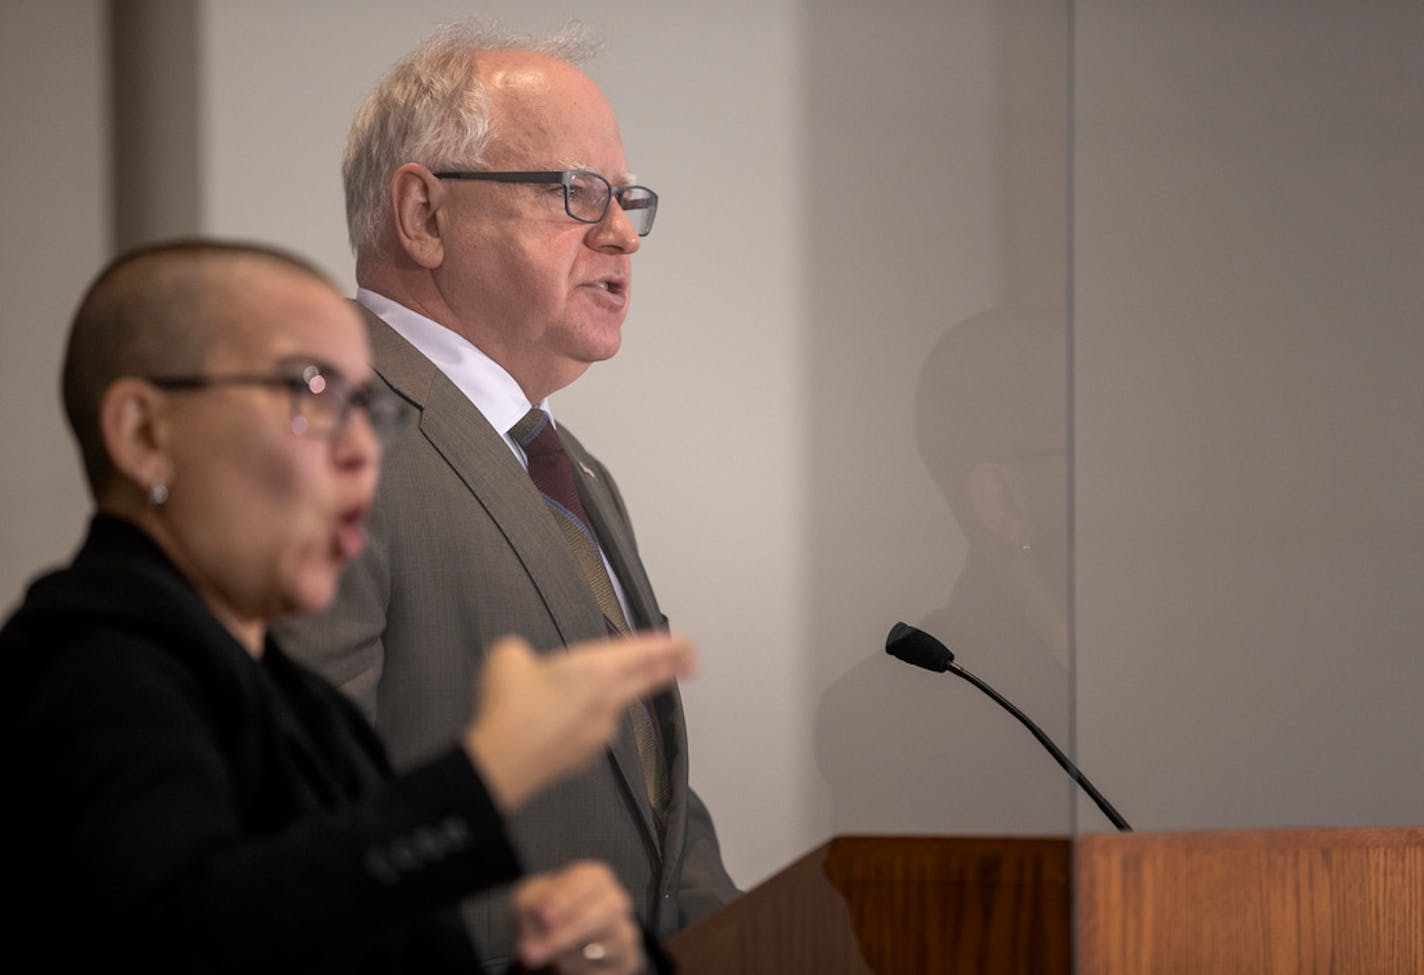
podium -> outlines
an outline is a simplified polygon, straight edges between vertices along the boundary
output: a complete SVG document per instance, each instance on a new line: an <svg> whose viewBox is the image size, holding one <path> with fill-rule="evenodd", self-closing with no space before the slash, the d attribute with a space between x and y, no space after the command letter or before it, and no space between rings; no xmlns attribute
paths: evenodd
<svg viewBox="0 0 1424 975"><path fill-rule="evenodd" d="M1260 975L1310 973L1377 975L1424 972L1424 828L1286 829L1084 835L1073 838L841 836L810 852L721 911L669 940L667 947L684 975L722 973L816 973L820 975L925 975L941 972L1106 975Z"/></svg>

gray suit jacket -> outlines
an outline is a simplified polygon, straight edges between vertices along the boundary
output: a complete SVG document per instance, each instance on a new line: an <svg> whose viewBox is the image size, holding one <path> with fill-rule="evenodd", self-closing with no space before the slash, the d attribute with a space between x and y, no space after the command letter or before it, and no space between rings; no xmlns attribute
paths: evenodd
<svg viewBox="0 0 1424 975"><path fill-rule="evenodd" d="M347 571L332 609L282 629L289 651L343 687L377 724L399 769L448 747L470 718L484 648L501 635L517 632L541 652L606 635L604 617L570 549L540 495L502 437L443 373L383 321L366 312L378 374L418 410L418 419L387 449L366 551ZM687 728L675 687L655 700L669 763L671 797L663 836L658 834L643 786L638 756L628 720L603 761L540 794L512 817L511 833L528 869L538 871L589 857L607 862L628 889L640 916L652 931L663 937L710 913L737 893L723 866L710 815L688 784ZM561 425L561 431L593 529L621 582L637 629L666 625L638 555L627 511L608 471ZM467 911L482 953L494 966L510 949L509 919L502 898L489 898Z"/></svg>

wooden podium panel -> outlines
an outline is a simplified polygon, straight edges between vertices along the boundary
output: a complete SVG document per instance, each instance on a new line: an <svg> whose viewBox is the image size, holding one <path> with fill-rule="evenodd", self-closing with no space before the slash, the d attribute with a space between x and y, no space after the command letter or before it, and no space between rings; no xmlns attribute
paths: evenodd
<svg viewBox="0 0 1424 975"><path fill-rule="evenodd" d="M1083 975L1197 975L1261 975L1311 973L1374 975L1424 973L1424 828L1392 829L1286 829L1087 836L1078 838L1076 899L1079 972Z"/></svg>
<svg viewBox="0 0 1424 975"><path fill-rule="evenodd" d="M833 887L844 897L861 950L872 972L1000 972L1015 975L1068 972L1071 949L1069 922L1071 890L1070 843L1064 839L842 837L831 841L823 869Z"/></svg>
<svg viewBox="0 0 1424 975"><path fill-rule="evenodd" d="M668 949L685 975L721 973L815 973L819 975L864 975L868 973L1001 972L1016 975L1051 975L1070 972L1071 842L1063 838L1038 839L845 836L834 838L712 917L670 939Z"/></svg>
<svg viewBox="0 0 1424 975"><path fill-rule="evenodd" d="M820 975L868 975L872 971L862 956L845 900L829 882L824 869L831 843L814 850L708 918L674 936L664 945L677 964L678 975L699 975L814 972Z"/></svg>
<svg viewBox="0 0 1424 975"><path fill-rule="evenodd" d="M837 837L714 915L674 937L666 946L684 975L815 973L819 975L988 975L1285 975L1417 975L1424 972L1424 828L1213 831L1092 835L1069 838Z"/></svg>

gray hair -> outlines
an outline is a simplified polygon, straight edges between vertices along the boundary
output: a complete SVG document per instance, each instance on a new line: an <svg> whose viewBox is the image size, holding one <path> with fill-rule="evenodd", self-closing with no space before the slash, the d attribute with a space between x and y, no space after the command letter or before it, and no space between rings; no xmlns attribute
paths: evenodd
<svg viewBox="0 0 1424 975"><path fill-rule="evenodd" d="M380 80L359 109L352 125L342 163L349 239L357 256L377 250L382 231L391 219L389 185L395 170L411 161L433 168L479 166L492 138L489 96L474 70L474 57L484 51L523 51L548 55L578 66L590 60L598 46L578 21L572 21L556 34L541 36L512 33L487 22L471 21L441 27Z"/></svg>

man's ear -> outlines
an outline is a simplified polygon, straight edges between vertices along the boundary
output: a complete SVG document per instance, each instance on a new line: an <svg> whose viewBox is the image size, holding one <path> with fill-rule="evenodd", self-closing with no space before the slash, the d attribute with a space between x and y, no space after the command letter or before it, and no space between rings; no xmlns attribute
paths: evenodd
<svg viewBox="0 0 1424 975"><path fill-rule="evenodd" d="M392 177L390 191L395 233L403 251L418 266L431 270L439 267L444 261L441 216L441 209L446 198L445 186L424 166L417 163L408 163L401 166Z"/></svg>
<svg viewBox="0 0 1424 975"><path fill-rule="evenodd" d="M169 485L173 475L173 464L168 452L170 429L163 393L151 384L135 377L124 377L115 381L104 393L99 406L99 427L110 461L119 474L146 492L156 485Z"/></svg>
<svg viewBox="0 0 1424 975"><path fill-rule="evenodd" d="M1022 481L1022 473L1012 465L984 460L973 467L968 476L968 495L975 516L988 532L1006 544L1020 550L1032 545L1034 527Z"/></svg>

